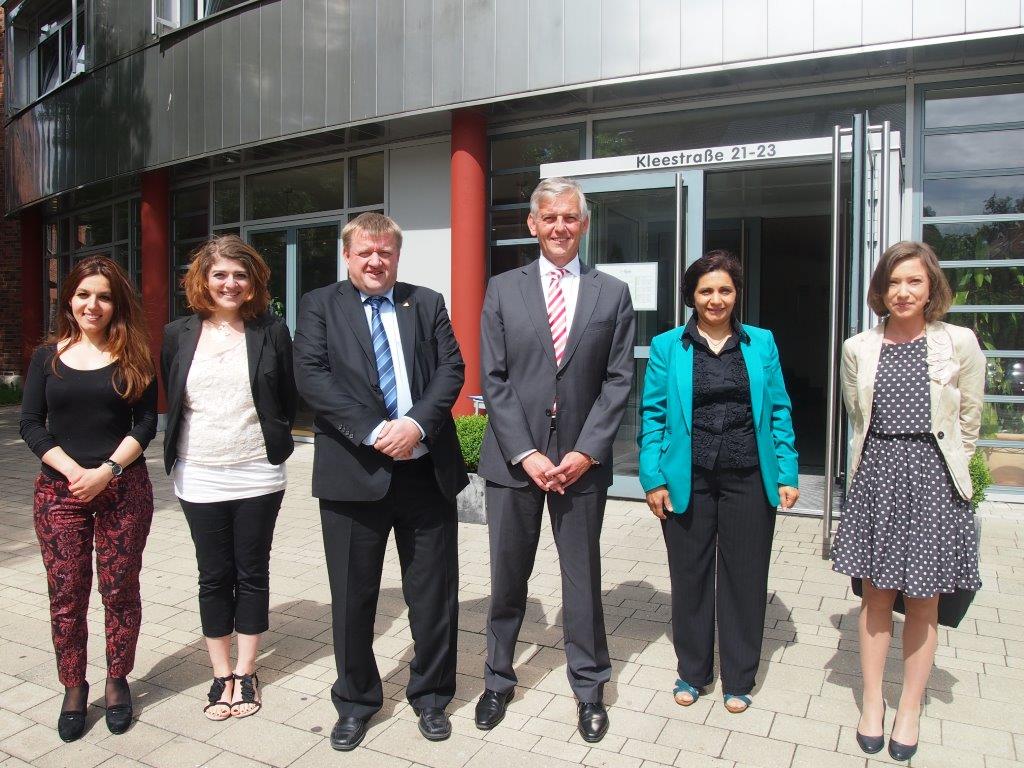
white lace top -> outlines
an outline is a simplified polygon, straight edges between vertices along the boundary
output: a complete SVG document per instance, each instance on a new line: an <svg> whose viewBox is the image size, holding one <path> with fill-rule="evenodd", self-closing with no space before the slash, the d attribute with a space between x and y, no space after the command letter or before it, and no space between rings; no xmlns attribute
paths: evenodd
<svg viewBox="0 0 1024 768"><path fill-rule="evenodd" d="M215 354L203 354L197 350L187 377L182 422L178 443L178 458L213 466L223 466L260 458L266 460L266 447L254 402L252 398L245 341L243 336L235 346Z"/></svg>

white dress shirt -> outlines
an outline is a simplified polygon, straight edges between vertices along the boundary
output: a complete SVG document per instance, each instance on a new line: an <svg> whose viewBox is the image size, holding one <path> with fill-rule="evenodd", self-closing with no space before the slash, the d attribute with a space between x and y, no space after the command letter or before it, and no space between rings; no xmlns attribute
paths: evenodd
<svg viewBox="0 0 1024 768"><path fill-rule="evenodd" d="M561 277L560 285L563 295L565 307L567 333L571 330L578 299L581 265L578 254L563 268L567 272ZM542 295L547 306L551 289L551 274L559 268L547 259L542 252L538 261ZM512 465L518 465L524 459L539 449L530 449L513 458Z"/></svg>
<svg viewBox="0 0 1024 768"><path fill-rule="evenodd" d="M428 453L428 448L422 441L425 436L424 429L413 419L405 415L412 407L410 384L405 362L395 307L392 288L382 296L387 299L380 304L379 314L389 344L396 382L397 413L399 418L405 418L415 424L420 431L421 441L413 448L411 458L418 458ZM371 296L360 291L360 297L363 304L367 324L372 336L372 308L366 300ZM371 446L376 442L380 432L387 422L382 420L363 441L363 444Z"/></svg>

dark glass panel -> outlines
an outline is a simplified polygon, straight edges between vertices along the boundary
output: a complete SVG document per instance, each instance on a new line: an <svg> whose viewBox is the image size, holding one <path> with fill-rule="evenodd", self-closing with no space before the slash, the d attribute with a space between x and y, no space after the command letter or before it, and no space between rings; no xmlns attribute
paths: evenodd
<svg viewBox="0 0 1024 768"><path fill-rule="evenodd" d="M131 222L131 201L125 201L114 205L114 239L119 241L128 239Z"/></svg>
<svg viewBox="0 0 1024 768"><path fill-rule="evenodd" d="M343 161L335 161L330 163L295 167L249 176L246 180L246 212L249 220L340 209L343 202Z"/></svg>
<svg viewBox="0 0 1024 768"><path fill-rule="evenodd" d="M956 216L1024 213L1024 174L1002 176L925 180L923 184L923 216Z"/></svg>
<svg viewBox="0 0 1024 768"><path fill-rule="evenodd" d="M926 172L990 170L1024 166L1024 129L1014 129L925 136L924 163Z"/></svg>
<svg viewBox="0 0 1024 768"><path fill-rule="evenodd" d="M1022 441L1021 447L1024 448L1024 403L992 403L988 402L983 405L980 437L984 439L1009 440L1017 440Z"/></svg>
<svg viewBox="0 0 1024 768"><path fill-rule="evenodd" d="M949 322L971 328L975 331L983 349L992 350L1024 350L1024 313L1011 312L950 312L945 319Z"/></svg>
<svg viewBox="0 0 1024 768"><path fill-rule="evenodd" d="M54 34L40 44L37 50L38 60L38 73L39 95L42 95L58 85L60 81L59 50L59 35Z"/></svg>
<svg viewBox="0 0 1024 768"><path fill-rule="evenodd" d="M954 294L954 305L996 305L1024 303L1024 267L1009 266L993 268L970 267L944 270Z"/></svg>
<svg viewBox="0 0 1024 768"><path fill-rule="evenodd" d="M538 258L539 250L536 244L490 246L490 275L494 276L526 265Z"/></svg>
<svg viewBox="0 0 1024 768"><path fill-rule="evenodd" d="M987 358L986 369L986 379L985 394L992 395L1024 396L1024 358L1014 357L995 357Z"/></svg>
<svg viewBox="0 0 1024 768"><path fill-rule="evenodd" d="M526 223L529 212L528 208L496 211L491 211L491 241L524 238L532 237Z"/></svg>
<svg viewBox="0 0 1024 768"><path fill-rule="evenodd" d="M942 224L925 224L923 231L924 241L932 247L940 260L1024 259L1024 220L1004 222Z"/></svg>
<svg viewBox="0 0 1024 768"><path fill-rule="evenodd" d="M176 240L188 238L201 238L207 235L209 230L208 223L208 217L204 214L200 215L184 216L176 216L174 222L174 236Z"/></svg>
<svg viewBox="0 0 1024 768"><path fill-rule="evenodd" d="M873 123L889 120L894 130L904 131L905 122L905 96L902 88L847 94L824 95L801 99L789 99L712 108L599 120L594 123L594 157L603 157L765 141L766 136L775 141L831 136L835 124L851 125L853 113L868 109Z"/></svg>
<svg viewBox="0 0 1024 768"><path fill-rule="evenodd" d="M104 207L78 214L75 218L75 248L79 249L111 242L113 240L112 211L111 207Z"/></svg>
<svg viewBox="0 0 1024 768"><path fill-rule="evenodd" d="M221 224L239 221L240 217L240 180L236 178L218 181L214 183L214 224Z"/></svg>
<svg viewBox="0 0 1024 768"><path fill-rule="evenodd" d="M354 207L383 204L384 198L385 175L384 170L384 153L374 154L350 158L350 195L349 206Z"/></svg>
<svg viewBox="0 0 1024 768"><path fill-rule="evenodd" d="M205 213L209 210L208 187L205 183L201 185L176 191L173 195L173 208L175 216L193 213Z"/></svg>
<svg viewBox="0 0 1024 768"><path fill-rule="evenodd" d="M531 195L539 180L539 171L525 171L508 174L493 175L491 181L491 205L501 205L528 203Z"/></svg>
<svg viewBox="0 0 1024 768"><path fill-rule="evenodd" d="M1024 121L1024 84L1014 84L1006 86L994 86L979 88L933 91L928 93L925 106L925 128L932 128L984 124L993 124Z"/></svg>
<svg viewBox="0 0 1024 768"><path fill-rule="evenodd" d="M491 170L537 166L544 163L576 160L581 158L581 130L575 127L570 129L505 137L497 137L491 140Z"/></svg>
<svg viewBox="0 0 1024 768"><path fill-rule="evenodd" d="M336 224L326 226L302 228L297 231L297 248L298 282L296 295L300 297L308 291L336 282L338 278L338 250L339 230Z"/></svg>
<svg viewBox="0 0 1024 768"><path fill-rule="evenodd" d="M271 296L271 309L278 315L284 318L286 310L286 269L287 247L287 230L275 230L251 233L249 237L249 242L263 257L270 269L271 274L269 284Z"/></svg>

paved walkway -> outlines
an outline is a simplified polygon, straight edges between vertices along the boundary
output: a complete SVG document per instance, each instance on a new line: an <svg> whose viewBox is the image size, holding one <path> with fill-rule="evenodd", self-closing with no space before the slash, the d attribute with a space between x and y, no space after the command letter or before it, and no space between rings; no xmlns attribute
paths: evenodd
<svg viewBox="0 0 1024 768"><path fill-rule="evenodd" d="M586 745L575 732L575 708L565 676L557 562L550 534L543 535L517 658L522 684L503 724L486 734L473 727L473 703L481 691L488 584L488 548L484 526L462 525L460 532L460 669L451 740L432 745L421 738L403 693L412 646L394 550L389 551L378 612L376 650L387 700L360 749L346 754L332 752L326 738L336 717L328 693L334 679L328 591L317 510L308 493L312 446L300 446L288 466L291 482L278 525L272 564L271 627L259 662L265 705L257 717L215 724L200 715L210 675L199 631L194 551L171 488L152 459L157 511L143 569L144 622L133 683L138 721L126 735L110 736L102 721L102 684L93 689L87 736L71 746L60 743L53 727L61 699L50 642L45 581L31 522L31 487L38 465L17 437L17 410L0 408L0 762L1 766L150 766L154 768L330 765L453 768L540 768L577 765L610 768L733 766L867 768L855 742L857 671L856 610L846 582L821 561L817 520L781 517L775 539L761 679L752 710L737 716L725 712L717 690L688 709L675 705L671 695L675 662L669 638L669 585L661 533L646 508L634 503L609 502L602 541L606 618L615 673L606 693L611 719L610 734L597 746ZM992 517L983 526L982 563L985 584L964 624L956 631L941 629L937 666L931 678L916 765L967 768L1007 768L1024 763L1024 543L1019 522ZM98 685L104 677L101 609L93 607L89 679ZM890 726L900 675L898 639L887 674Z"/></svg>

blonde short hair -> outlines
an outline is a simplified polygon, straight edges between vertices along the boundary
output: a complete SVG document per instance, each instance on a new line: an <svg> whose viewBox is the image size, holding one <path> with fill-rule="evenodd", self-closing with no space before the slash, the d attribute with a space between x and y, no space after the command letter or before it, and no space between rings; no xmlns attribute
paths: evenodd
<svg viewBox="0 0 1024 768"><path fill-rule="evenodd" d="M347 251L350 247L352 237L357 230L371 237L381 237L389 235L393 236L396 248L400 251L402 246L402 230L395 221L389 217L378 212L363 212L346 224L342 231L342 238L343 248Z"/></svg>

